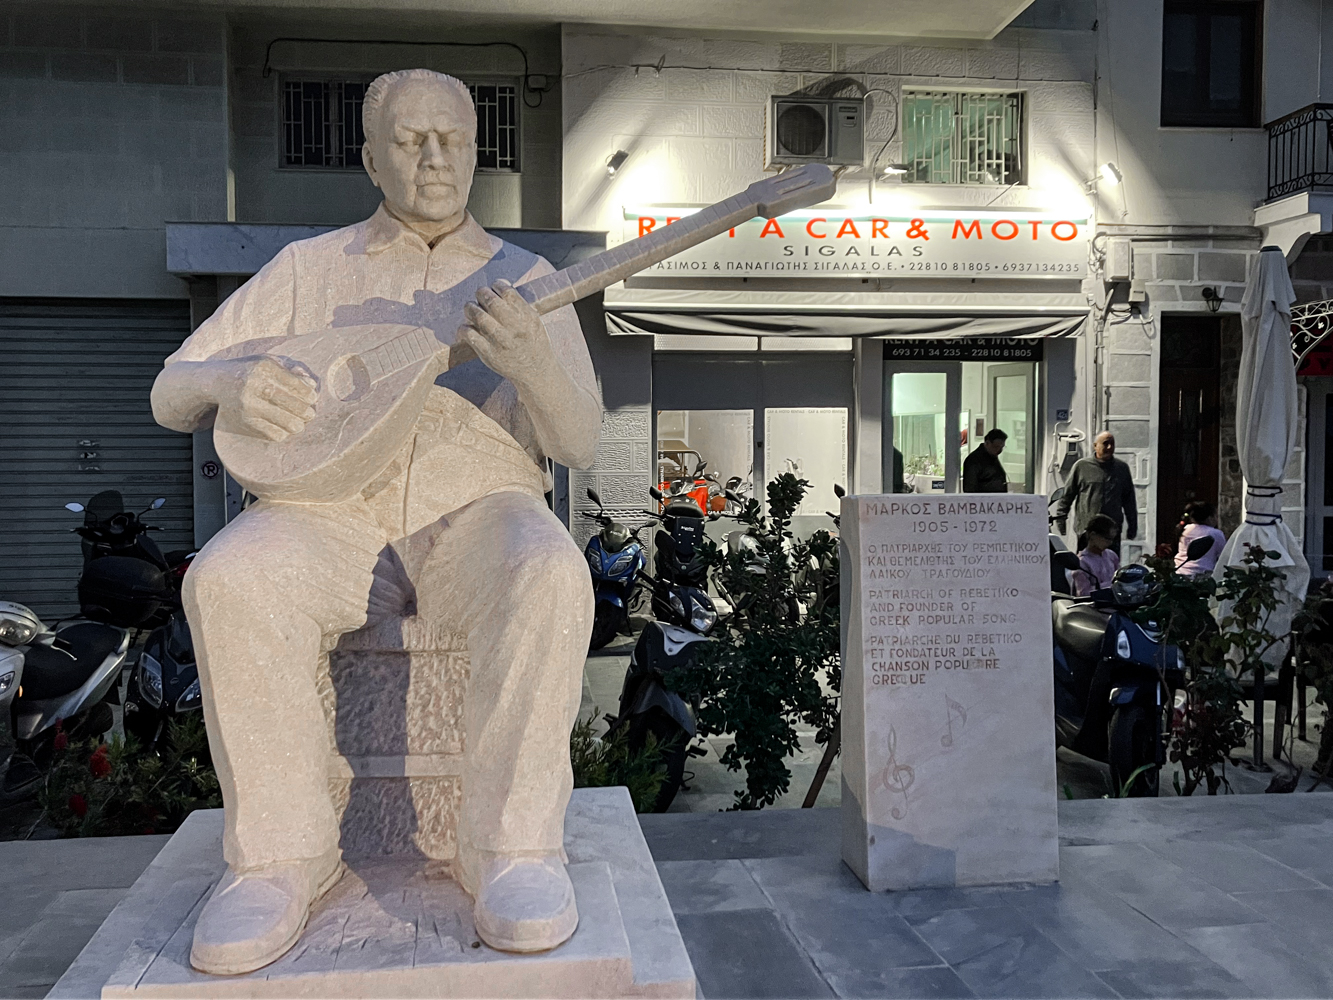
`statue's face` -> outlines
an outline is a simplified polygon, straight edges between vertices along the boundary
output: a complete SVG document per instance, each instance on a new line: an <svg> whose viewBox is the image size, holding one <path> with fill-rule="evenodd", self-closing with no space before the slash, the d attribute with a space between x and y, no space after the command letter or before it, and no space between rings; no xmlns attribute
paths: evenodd
<svg viewBox="0 0 1333 1000"><path fill-rule="evenodd" d="M388 208L406 222L446 222L461 218L466 206L476 161L475 118L471 107L461 104L465 98L452 88L421 80L410 80L393 87L384 101L375 131L363 148L363 161L373 183L382 190Z"/></svg>

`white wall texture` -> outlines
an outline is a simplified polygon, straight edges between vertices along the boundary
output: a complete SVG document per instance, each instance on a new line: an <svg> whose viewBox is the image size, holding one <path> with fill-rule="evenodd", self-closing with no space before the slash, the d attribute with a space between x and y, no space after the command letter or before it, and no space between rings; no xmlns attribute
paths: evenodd
<svg viewBox="0 0 1333 1000"><path fill-rule="evenodd" d="M11 3L0 9L0 129L5 137L0 172L0 295L50 296L186 297L185 284L166 273L163 222L226 218L226 150L225 25L221 15L134 11L122 6L80 7L43 3Z"/></svg>

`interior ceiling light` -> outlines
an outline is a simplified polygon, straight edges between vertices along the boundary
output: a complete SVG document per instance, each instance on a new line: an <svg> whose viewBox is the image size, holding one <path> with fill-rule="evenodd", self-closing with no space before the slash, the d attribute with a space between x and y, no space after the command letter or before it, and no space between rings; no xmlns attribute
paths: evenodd
<svg viewBox="0 0 1333 1000"><path fill-rule="evenodd" d="M617 150L607 159L606 164L607 174L612 176L616 174L620 168L626 162L629 157L629 152L622 150Z"/></svg>
<svg viewBox="0 0 1333 1000"><path fill-rule="evenodd" d="M1100 175L1103 182L1112 187L1120 184L1123 178L1121 172L1114 163L1106 162L1100 166Z"/></svg>

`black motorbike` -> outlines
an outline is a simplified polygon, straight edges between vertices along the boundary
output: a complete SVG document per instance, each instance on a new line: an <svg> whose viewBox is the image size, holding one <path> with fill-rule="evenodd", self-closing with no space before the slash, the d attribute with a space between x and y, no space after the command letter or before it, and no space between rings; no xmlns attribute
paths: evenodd
<svg viewBox="0 0 1333 1000"><path fill-rule="evenodd" d="M665 812L684 783L686 758L702 752L689 747L697 732L694 706L666 686L665 675L693 661L699 643L706 642L718 619L717 612L706 591L706 568L699 550L707 517L697 503L686 494L667 497L654 487L649 492L662 506L661 513L651 514L661 524L654 538L655 576L642 575L651 590L654 619L646 624L632 653L621 691L618 716L608 718L610 736L624 730L630 750L642 749L650 733L663 750L667 773L653 810Z"/></svg>
<svg viewBox="0 0 1333 1000"><path fill-rule="evenodd" d="M86 617L128 628L151 628L126 689L124 704L124 729L146 747L155 748L172 716L202 709L200 683L190 632L180 601L181 582L195 553L186 549L163 553L148 533L159 529L142 521L142 515L161 508L167 501L159 497L139 515L125 510L120 492L112 490L95 495L87 505L66 504L68 510L85 513L85 525L75 530L83 540L85 564L78 588L82 612Z"/></svg>
<svg viewBox="0 0 1333 1000"><path fill-rule="evenodd" d="M1162 632L1151 619L1140 626L1133 616L1155 599L1159 587L1148 567L1137 564L1118 569L1109 588L1094 591L1089 597L1076 598L1052 589L1056 744L1109 765L1114 794L1153 798L1159 794L1161 768L1165 763L1175 691L1185 685L1184 664L1179 647L1163 642ZM1078 557L1066 550L1052 554L1053 569L1077 569ZM1198 559L1210 549L1213 540L1204 537L1189 545L1189 558Z"/></svg>

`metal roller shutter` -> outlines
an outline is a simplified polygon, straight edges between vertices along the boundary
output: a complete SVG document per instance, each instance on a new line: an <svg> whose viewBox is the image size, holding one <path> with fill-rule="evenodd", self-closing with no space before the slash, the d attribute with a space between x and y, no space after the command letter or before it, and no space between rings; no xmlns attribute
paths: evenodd
<svg viewBox="0 0 1333 1000"><path fill-rule="evenodd" d="M172 301L0 299L0 471L0 600L13 600L29 606L46 620L77 614L76 583L82 566L79 539L70 530L82 521L62 507L68 501L84 502L105 488L121 490L128 509L143 510L156 496L165 496L168 504L144 519L163 528L154 537L164 551L193 545L192 437L158 427L151 414L150 389L163 361L189 333L189 303Z"/></svg>

